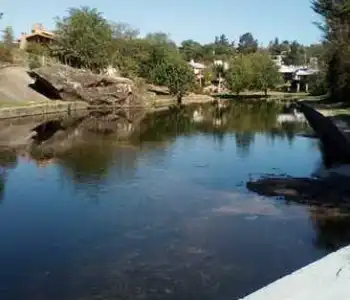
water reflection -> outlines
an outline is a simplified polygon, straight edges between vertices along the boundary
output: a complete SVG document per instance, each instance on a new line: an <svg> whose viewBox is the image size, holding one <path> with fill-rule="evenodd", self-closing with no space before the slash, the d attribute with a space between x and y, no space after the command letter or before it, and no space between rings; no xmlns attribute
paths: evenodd
<svg viewBox="0 0 350 300"><path fill-rule="evenodd" d="M9 150L4 150L6 151L1 151L0 156L0 203L1 203L4 197L5 187L6 185L6 181L8 174L9 171L17 166L17 154L15 151Z"/></svg>
<svg viewBox="0 0 350 300"><path fill-rule="evenodd" d="M15 168L6 181L5 205L0 206L0 240L5 241L0 249L0 298L18 300L30 297L34 299L88 299L236 299L326 254L333 247L341 246L347 239L347 230L332 231L334 227L321 218L308 206L260 197L248 192L241 183L247 181L251 173L266 173L278 168L287 174L308 176L319 159L318 149L310 147L310 140L297 138L297 133L305 129L304 123L286 124L277 122L281 107L273 104L228 104L220 107L213 105L193 105L148 115L139 123L130 115L114 122L113 126L130 138L121 142L106 121L102 127L97 118L114 119L115 116L90 116L76 126L70 126L68 120L59 123L65 126L49 138L23 150L30 159L47 168L48 176L39 179L37 166L10 155L8 169ZM345 219L337 219L346 224Z"/></svg>

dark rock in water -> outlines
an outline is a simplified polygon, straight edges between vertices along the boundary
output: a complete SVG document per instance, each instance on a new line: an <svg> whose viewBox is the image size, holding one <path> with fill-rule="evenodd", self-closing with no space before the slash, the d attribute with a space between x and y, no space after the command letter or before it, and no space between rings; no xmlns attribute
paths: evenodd
<svg viewBox="0 0 350 300"><path fill-rule="evenodd" d="M350 192L349 177L335 175L324 179L308 178L278 177L261 178L255 181L249 181L246 186L249 190L264 196L278 196L283 197L288 200L315 205L334 207L332 206L350 208Z"/></svg>
<svg viewBox="0 0 350 300"><path fill-rule="evenodd" d="M141 98L137 94L137 90L132 80L127 78L119 77L115 77L95 74L89 71L81 69L77 69L64 65L57 64L32 70L29 74L36 80L33 88L40 91L45 95L52 99L73 100L79 100L87 102L92 105L108 105L115 104L123 106L140 106L142 103Z"/></svg>

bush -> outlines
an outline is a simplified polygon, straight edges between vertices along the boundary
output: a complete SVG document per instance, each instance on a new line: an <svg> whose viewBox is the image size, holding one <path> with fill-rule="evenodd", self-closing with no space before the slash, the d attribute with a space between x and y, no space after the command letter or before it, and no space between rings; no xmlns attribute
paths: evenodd
<svg viewBox="0 0 350 300"><path fill-rule="evenodd" d="M29 56L28 61L28 65L30 69L40 68L42 65L40 57L37 55L32 54L30 55Z"/></svg>
<svg viewBox="0 0 350 300"><path fill-rule="evenodd" d="M13 55L11 49L10 49L4 45L1 45L0 48L0 61L2 62L13 63Z"/></svg>
<svg viewBox="0 0 350 300"><path fill-rule="evenodd" d="M319 96L324 95L326 94L328 90L328 86L325 74L321 72L310 76L309 83L309 91L311 95L315 96Z"/></svg>

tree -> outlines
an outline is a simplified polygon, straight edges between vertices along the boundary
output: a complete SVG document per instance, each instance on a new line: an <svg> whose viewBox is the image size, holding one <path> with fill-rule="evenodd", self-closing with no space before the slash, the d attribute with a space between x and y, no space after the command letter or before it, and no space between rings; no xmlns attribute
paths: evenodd
<svg viewBox="0 0 350 300"><path fill-rule="evenodd" d="M88 7L82 7L80 8L72 8L68 10L68 16L61 19L57 17L56 24L57 31L56 29L57 46L55 49L55 54L65 61L76 67L84 67L96 71L103 69L110 63L112 36L112 31L110 26L106 19L96 9L92 9Z"/></svg>
<svg viewBox="0 0 350 300"><path fill-rule="evenodd" d="M289 45L289 49L283 59L284 63L287 65L305 65L306 63L306 55L304 47L297 42L295 41L294 41Z"/></svg>
<svg viewBox="0 0 350 300"><path fill-rule="evenodd" d="M281 44L276 36L275 40L270 42L269 45L268 49L271 55L275 56L280 55L282 55L288 52L290 47L288 41L283 41Z"/></svg>
<svg viewBox="0 0 350 300"><path fill-rule="evenodd" d="M258 48L258 41L253 37L252 33L248 32L239 37L238 52L240 53L247 54L256 52Z"/></svg>
<svg viewBox="0 0 350 300"><path fill-rule="evenodd" d="M180 48L179 49L180 52L183 56L186 61L194 60L197 61L202 60L204 55L203 54L203 48L201 44L193 40L186 40L184 41L183 41Z"/></svg>
<svg viewBox="0 0 350 300"><path fill-rule="evenodd" d="M176 46L175 42L171 40L169 34L162 32L156 32L152 33L148 33L145 38L147 40L155 44L168 44L176 47Z"/></svg>
<svg viewBox="0 0 350 300"><path fill-rule="evenodd" d="M138 29L132 28L130 24L122 22L110 22L111 29L112 31L112 35L113 39L134 39L138 37L140 33Z"/></svg>
<svg viewBox="0 0 350 300"><path fill-rule="evenodd" d="M7 26L3 31L3 42L6 47L11 48L13 47L14 37L14 32L12 27L11 26Z"/></svg>
<svg viewBox="0 0 350 300"><path fill-rule="evenodd" d="M155 66L152 73L153 81L157 84L162 84L166 85L169 89L170 94L177 98L177 104L181 104L183 96L194 86L195 80L195 76L192 69L189 66L184 60L178 58L174 58L159 64Z"/></svg>
<svg viewBox="0 0 350 300"><path fill-rule="evenodd" d="M329 0L312 0L312 9L323 18L323 22L318 24L318 27L323 31L326 57L325 61L327 65L327 80L329 88L330 98L335 101L344 101L345 99L349 99L350 91L350 51L349 46L350 42L350 38L349 34L350 30L350 0L337 1Z"/></svg>
<svg viewBox="0 0 350 300"><path fill-rule="evenodd" d="M234 92L238 95L244 90L251 86L252 74L252 66L250 57L246 55L240 54L231 61L230 65L230 69L226 72L225 77L227 87L230 91Z"/></svg>
<svg viewBox="0 0 350 300"><path fill-rule="evenodd" d="M281 81L281 77L279 73L276 65L271 59L267 53L262 52L258 52L251 55L252 71L252 88L264 91L266 97L267 96L268 90L276 87Z"/></svg>

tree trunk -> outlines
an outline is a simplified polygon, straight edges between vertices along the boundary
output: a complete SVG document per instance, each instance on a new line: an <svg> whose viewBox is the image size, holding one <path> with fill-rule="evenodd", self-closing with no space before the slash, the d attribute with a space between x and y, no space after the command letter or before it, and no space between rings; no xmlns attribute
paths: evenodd
<svg viewBox="0 0 350 300"><path fill-rule="evenodd" d="M268 95L268 89L265 89L264 92L266 98Z"/></svg>
<svg viewBox="0 0 350 300"><path fill-rule="evenodd" d="M178 105L182 104L182 96L181 95L177 95L177 104L180 104Z"/></svg>

